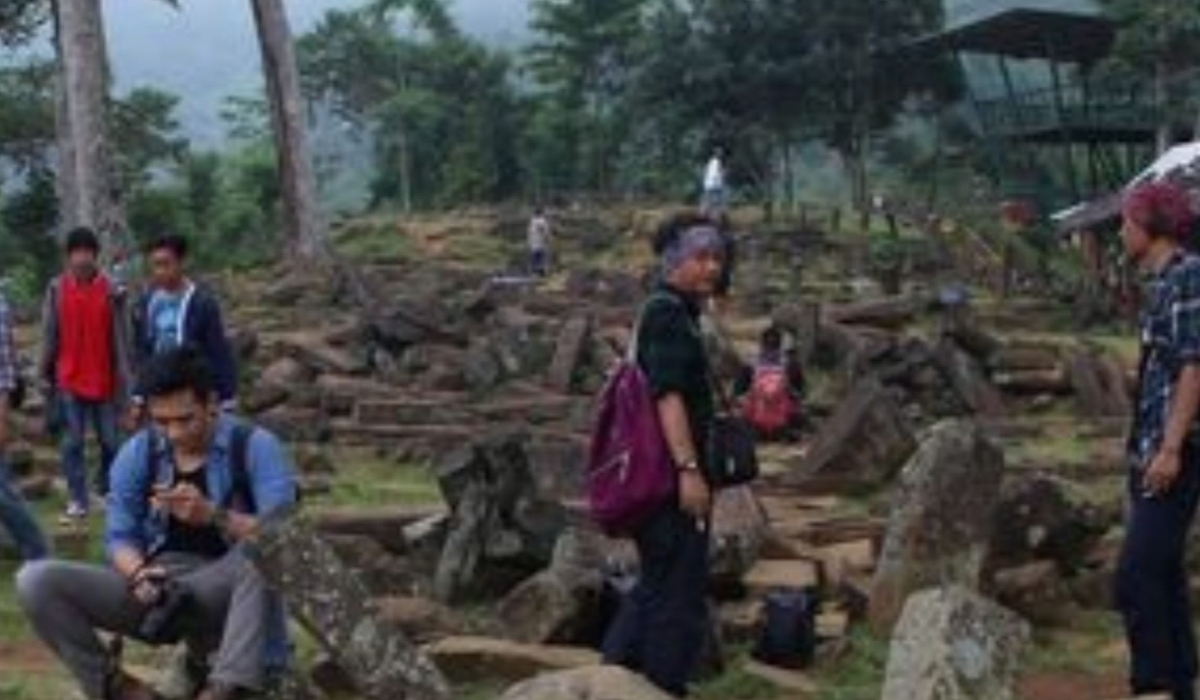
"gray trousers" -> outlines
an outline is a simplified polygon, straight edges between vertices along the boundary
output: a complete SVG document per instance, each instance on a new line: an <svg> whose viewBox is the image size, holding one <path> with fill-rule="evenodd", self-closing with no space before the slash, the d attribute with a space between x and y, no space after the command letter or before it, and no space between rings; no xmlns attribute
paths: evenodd
<svg viewBox="0 0 1200 700"><path fill-rule="evenodd" d="M148 609L132 596L126 579L111 568L60 561L40 561L27 564L17 573L17 598L38 635L74 674L89 700L104 700L104 686L113 661L97 634L98 630L134 638ZM239 546L220 559L210 560L192 555L164 553L153 561L193 593L195 618L186 641L193 658L207 659L215 652L210 680L261 691L265 679L263 657L269 596L266 583L245 557Z"/></svg>

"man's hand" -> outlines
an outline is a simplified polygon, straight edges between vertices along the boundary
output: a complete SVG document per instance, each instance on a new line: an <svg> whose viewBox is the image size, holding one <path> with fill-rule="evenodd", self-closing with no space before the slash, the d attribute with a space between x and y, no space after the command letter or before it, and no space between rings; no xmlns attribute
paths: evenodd
<svg viewBox="0 0 1200 700"><path fill-rule="evenodd" d="M1142 485L1146 493L1152 495L1162 495L1169 491L1178 478L1181 468L1181 458L1178 450L1162 449L1157 453L1144 474Z"/></svg>
<svg viewBox="0 0 1200 700"><path fill-rule="evenodd" d="M181 484L172 488L156 488L153 500L155 507L166 510L170 515L183 524L198 527L210 524L213 518L215 508L205 497L201 491L191 484Z"/></svg>
<svg viewBox="0 0 1200 700"><path fill-rule="evenodd" d="M711 490L700 473L694 469L680 471L679 478L679 502L682 510L699 520L706 518L711 508Z"/></svg>
<svg viewBox="0 0 1200 700"><path fill-rule="evenodd" d="M130 581L130 590L134 598L144 606L155 606L162 597L163 587L167 579L167 572L160 566L143 566L136 571Z"/></svg>

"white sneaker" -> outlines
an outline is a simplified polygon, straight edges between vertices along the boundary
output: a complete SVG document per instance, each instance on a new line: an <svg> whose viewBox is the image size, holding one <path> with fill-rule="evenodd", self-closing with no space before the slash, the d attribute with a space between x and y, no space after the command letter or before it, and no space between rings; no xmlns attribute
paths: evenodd
<svg viewBox="0 0 1200 700"><path fill-rule="evenodd" d="M86 507L75 502L70 502L64 513L59 517L59 525L69 526L76 525L87 519L88 511Z"/></svg>

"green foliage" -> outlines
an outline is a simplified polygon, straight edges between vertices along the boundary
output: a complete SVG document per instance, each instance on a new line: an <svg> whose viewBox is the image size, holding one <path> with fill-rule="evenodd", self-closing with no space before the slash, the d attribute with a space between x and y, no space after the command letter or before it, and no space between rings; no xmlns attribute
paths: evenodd
<svg viewBox="0 0 1200 700"><path fill-rule="evenodd" d="M853 630L850 636L850 651L836 663L820 669L814 676L820 687L819 700L874 700L880 696L888 655L888 641L874 636L869 630L860 627Z"/></svg>
<svg viewBox="0 0 1200 700"><path fill-rule="evenodd" d="M520 177L516 148L519 138L518 109L507 57L459 33L440 3L430 0L406 2L377 2L360 11L330 11L313 32L298 41L298 56L305 90L311 97L330 100L339 116L354 127L368 129L374 137L376 176L371 186L374 207L387 203L428 207L502 199L516 194ZM408 10L426 32L417 36L397 36L394 25L395 15Z"/></svg>
<svg viewBox="0 0 1200 700"><path fill-rule="evenodd" d="M713 145L725 147L732 182L764 197L773 191L781 152L804 140L820 139L842 154L848 165L862 172L871 135L891 125L907 99L923 93L944 99L954 93L953 73L945 64L902 57L891 48L938 27L942 10L937 0L853 0L846 2L759 0L622 0L618 2L540 0L534 3L532 26L538 38L530 50L530 71L538 90L527 139L535 192L545 189L670 192L674 195L694 194L697 168ZM865 190L864 176L854 178L861 196Z"/></svg>
<svg viewBox="0 0 1200 700"><path fill-rule="evenodd" d="M1120 25L1116 46L1109 65L1118 65L1125 71L1152 79L1161 66L1169 74L1193 67L1200 58L1200 5L1190 0L1156 0L1152 3L1141 0L1103 0L1106 9Z"/></svg>
<svg viewBox="0 0 1200 700"><path fill-rule="evenodd" d="M221 121L225 124L227 135L233 142L244 143L251 143L267 141L271 138L269 108L264 97L228 96L224 101L220 114Z"/></svg>
<svg viewBox="0 0 1200 700"><path fill-rule="evenodd" d="M546 183L553 189L611 190L614 185L618 159L630 128L624 97L633 81L637 42L641 29L641 16L647 0L533 0L531 27L538 36L529 50L529 69L541 92L537 106L543 128L533 134L540 161L558 161L564 168Z"/></svg>
<svg viewBox="0 0 1200 700"><path fill-rule="evenodd" d="M4 0L0 5L0 46L20 46L33 39L39 28L49 20L51 8L49 0Z"/></svg>
<svg viewBox="0 0 1200 700"><path fill-rule="evenodd" d="M1195 67L1200 58L1200 4L1190 0L1103 0L1104 8L1118 21L1120 28L1113 53L1100 67L1098 81L1110 88L1145 91L1157 84L1167 120L1184 119L1190 125L1196 121L1196 112L1200 107L1200 84Z"/></svg>
<svg viewBox="0 0 1200 700"><path fill-rule="evenodd" d="M43 282L52 275L58 259L56 243L50 234L58 217L53 174L44 168L28 171L23 186L5 199L0 209L0 258L3 262L2 275L8 279L7 290L10 302L27 305L40 297Z"/></svg>
<svg viewBox="0 0 1200 700"><path fill-rule="evenodd" d="M149 88L136 88L125 97L112 103L110 116L115 166L121 177L124 191L135 192L148 186L156 168L181 162L188 149L188 141L178 135L180 126L174 115L179 102L178 96Z"/></svg>
<svg viewBox="0 0 1200 700"><path fill-rule="evenodd" d="M55 65L44 60L22 66L0 67L0 162L7 162L19 170L47 166L49 145L54 141L54 114L52 96Z"/></svg>

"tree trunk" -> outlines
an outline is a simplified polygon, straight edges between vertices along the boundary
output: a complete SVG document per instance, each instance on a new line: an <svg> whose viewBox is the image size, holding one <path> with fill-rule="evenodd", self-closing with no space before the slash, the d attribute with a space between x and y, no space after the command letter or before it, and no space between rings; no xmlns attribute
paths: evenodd
<svg viewBox="0 0 1200 700"><path fill-rule="evenodd" d="M108 254L125 229L124 213L120 201L121 194L110 164L111 154L107 124L107 97L108 67L100 0L72 0L56 3L58 61L60 70L60 91L57 122L60 165L61 224L64 230L79 226L88 226L96 230L104 252Z"/></svg>
<svg viewBox="0 0 1200 700"><path fill-rule="evenodd" d="M850 186L852 207L856 210L862 212L869 206L869 199L865 155L858 145L849 143L845 149L840 150L844 170Z"/></svg>
<svg viewBox="0 0 1200 700"><path fill-rule="evenodd" d="M56 9L54 16L54 44L59 67L55 88L56 100L55 129L56 139L56 175L55 180L56 194L59 204L61 227L66 230L79 224L78 207L79 193L75 175L75 152L73 141L63 58L61 23Z"/></svg>
<svg viewBox="0 0 1200 700"><path fill-rule="evenodd" d="M292 39L283 0L251 0L260 45L268 102L270 106L277 159L283 194L283 217L288 243L288 253L299 263L324 263L328 253L324 227L317 204L315 179L306 141L305 116Z"/></svg>

